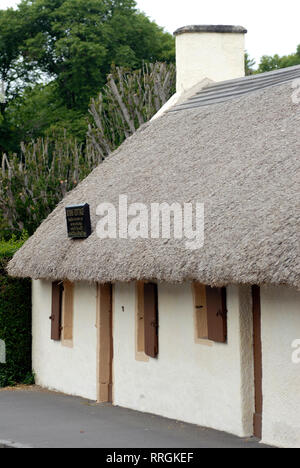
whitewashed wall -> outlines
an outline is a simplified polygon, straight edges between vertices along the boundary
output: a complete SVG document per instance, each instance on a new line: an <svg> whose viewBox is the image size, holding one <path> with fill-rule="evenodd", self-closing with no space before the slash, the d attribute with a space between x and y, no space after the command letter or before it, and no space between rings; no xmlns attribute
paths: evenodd
<svg viewBox="0 0 300 468"><path fill-rule="evenodd" d="M37 384L50 389L95 400L97 399L96 390L96 353L97 347L96 326L96 286L85 283L76 283L74 291L74 331L73 336L74 348L63 347L61 342L55 342L50 339L51 333L51 322L49 318L51 314L51 283L44 281L33 281L33 369L35 373Z"/></svg>
<svg viewBox="0 0 300 468"><path fill-rule="evenodd" d="M135 340L135 284L117 284L114 289L114 404L233 433L242 436L251 435L254 407L251 300L248 288L228 287L228 344L215 344L208 346L194 343L193 303L190 285L159 285L159 357L145 362L136 359ZM263 360L263 442L282 447L300 447L300 364L292 363L292 342L300 337L300 292L285 288L265 288L261 288ZM96 286L85 283L75 284L74 311L74 348L69 348L50 340L51 324L51 282L33 280L33 366L37 384L47 388L96 400L96 364L97 350L96 321Z"/></svg>
<svg viewBox="0 0 300 468"><path fill-rule="evenodd" d="M194 342L193 302L190 284L182 285L159 285L159 358L143 362L135 360L135 284L116 284L115 288L114 311L114 404L145 412L152 413L245 436L252 434L253 410L253 373L251 319L249 289L228 288L228 344L215 344L211 347Z"/></svg>
<svg viewBox="0 0 300 468"><path fill-rule="evenodd" d="M286 288L266 288L261 289L262 313L263 372L263 441L276 446L300 448L300 364L292 364L292 342L296 339L300 339L300 292Z"/></svg>

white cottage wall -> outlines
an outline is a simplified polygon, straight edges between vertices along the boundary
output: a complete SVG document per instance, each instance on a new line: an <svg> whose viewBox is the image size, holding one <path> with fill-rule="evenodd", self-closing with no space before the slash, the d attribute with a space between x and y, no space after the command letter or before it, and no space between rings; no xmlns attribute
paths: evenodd
<svg viewBox="0 0 300 468"><path fill-rule="evenodd" d="M263 367L263 442L277 446L289 448L300 448L300 364L292 363L292 354L294 350L291 345L295 339L300 339L300 292L284 287L277 288L273 287L262 287L261 292L262 326Z"/></svg>
<svg viewBox="0 0 300 468"><path fill-rule="evenodd" d="M93 400L97 400L96 383L96 357L97 344L96 321L96 285L85 283L76 283L74 290L74 315L73 348L64 347L61 342L50 341L51 323L49 319L51 313L51 302L52 292L51 281L33 281L33 290L32 294L33 304L33 322L32 326L33 336L33 348L32 352L33 366L37 384L50 389L72 395L76 395Z"/></svg>
<svg viewBox="0 0 300 468"><path fill-rule="evenodd" d="M253 373L251 324L248 319L251 314L251 300L248 288L229 287L227 292L228 320L228 344L214 344L210 346L194 343L194 311L191 284L179 285L159 284L159 355L157 359L151 359L147 362L136 360L135 317L136 297L134 284L123 284L119 283L115 285L114 310L114 404L133 409L225 431L241 436L252 435L253 401Z"/></svg>

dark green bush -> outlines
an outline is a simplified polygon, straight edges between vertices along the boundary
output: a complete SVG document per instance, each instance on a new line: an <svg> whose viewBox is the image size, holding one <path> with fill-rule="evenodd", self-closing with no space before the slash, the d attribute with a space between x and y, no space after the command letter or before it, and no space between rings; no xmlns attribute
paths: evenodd
<svg viewBox="0 0 300 468"><path fill-rule="evenodd" d="M0 340L4 340L6 347L6 364L0 364L0 387L33 383L31 371L31 284L29 280L21 280L8 277L6 270L7 263L22 244L25 239L17 240L14 238L8 242L0 241Z"/></svg>

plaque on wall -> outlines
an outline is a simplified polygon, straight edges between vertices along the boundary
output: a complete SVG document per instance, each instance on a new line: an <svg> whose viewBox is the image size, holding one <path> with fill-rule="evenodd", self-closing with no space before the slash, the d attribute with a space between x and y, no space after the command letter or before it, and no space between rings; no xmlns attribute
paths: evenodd
<svg viewBox="0 0 300 468"><path fill-rule="evenodd" d="M66 207L66 215L67 223L68 237L72 239L84 239L88 238L91 234L91 226L90 209L89 204L78 205L70 206Z"/></svg>

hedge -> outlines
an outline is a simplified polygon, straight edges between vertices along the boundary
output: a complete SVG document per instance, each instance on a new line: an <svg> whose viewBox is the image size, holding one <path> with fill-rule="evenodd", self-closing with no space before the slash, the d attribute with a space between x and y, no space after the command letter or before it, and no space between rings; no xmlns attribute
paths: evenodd
<svg viewBox="0 0 300 468"><path fill-rule="evenodd" d="M7 242L0 240L0 340L5 341L6 353L6 364L0 363L0 387L11 386L18 384L28 384L33 383L33 379L31 371L31 281L9 278L6 272L6 267L8 262L16 251L23 243L25 239L17 240L14 238Z"/></svg>

